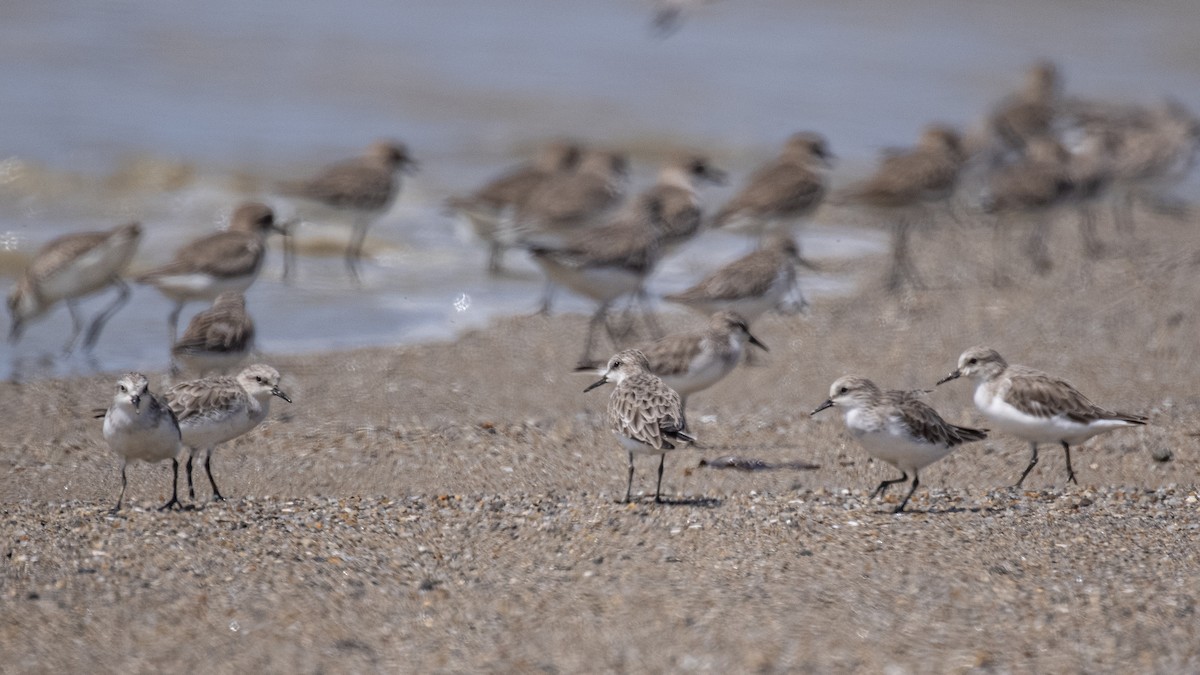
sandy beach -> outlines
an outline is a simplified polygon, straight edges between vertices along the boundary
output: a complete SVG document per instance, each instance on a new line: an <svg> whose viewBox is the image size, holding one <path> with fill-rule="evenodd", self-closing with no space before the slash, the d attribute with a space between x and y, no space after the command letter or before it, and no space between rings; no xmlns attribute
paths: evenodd
<svg viewBox="0 0 1200 675"><path fill-rule="evenodd" d="M1059 224L1051 249L1062 254L1049 277L1035 277L1014 258L1008 288L991 286L990 235L985 229L944 229L917 237L918 263L931 290L889 298L878 290L879 259L844 263L864 280L852 296L818 301L808 316L766 316L753 329L772 351L689 402L691 425L704 447L668 454L664 489L672 504L621 504L625 459L604 422L606 390L582 393L590 378L571 372L586 320L581 316L506 319L449 343L265 359L280 369L293 405L278 401L263 427L218 449L213 466L228 502L208 505L204 478L197 483L200 510L160 513L152 508L168 498L166 466L132 465L127 509L109 517L119 486L117 467L88 411L107 404L115 374L0 385L0 407L9 413L0 442L0 638L3 672L127 671L288 672L1182 672L1200 669L1197 414L1198 254L1193 219L1143 218L1134 241L1110 241L1110 257L1089 266L1071 254L1079 247L1069 219ZM894 470L868 459L832 412L809 418L836 376L856 372L893 388L928 388L951 369L963 348L987 342L1015 361L1064 376L1100 405L1149 415L1147 428L1101 435L1074 453L1079 486L1067 486L1061 452L1050 447L1022 490L1009 489L1027 460L1027 446L1004 434L967 446L926 470L907 514L890 513L901 493L870 501L866 495ZM951 421L980 425L966 382L938 386L929 399ZM732 455L772 462L808 462L820 468L746 472L699 467L700 460ZM640 459L634 489L652 495L655 461ZM698 325L699 316L664 314L672 328Z"/></svg>

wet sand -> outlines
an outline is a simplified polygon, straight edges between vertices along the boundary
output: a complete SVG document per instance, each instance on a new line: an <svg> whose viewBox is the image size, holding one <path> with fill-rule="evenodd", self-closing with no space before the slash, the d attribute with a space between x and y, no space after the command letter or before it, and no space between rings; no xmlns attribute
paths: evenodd
<svg viewBox="0 0 1200 675"><path fill-rule="evenodd" d="M1112 242L1111 257L1089 266L1078 260L1073 222L1059 223L1051 249L1063 254L1050 277L1031 276L1018 258L1011 261L1011 286L991 287L991 233L977 227L918 235L918 262L930 290L888 298L878 292L882 258L835 264L863 275L858 294L818 300L808 317L765 316L753 329L772 351L688 403L691 422L704 447L668 454L664 489L674 504L614 504L623 493L625 457L605 428L605 390L582 394L589 378L571 372L586 320L583 316L505 319L450 343L265 359L280 368L293 405L277 401L265 426L217 451L213 466L227 501L195 511L159 513L170 469L136 464L130 471L130 507L114 518L106 515L120 487L116 464L88 411L108 402L114 375L0 385L0 406L9 416L0 443L0 632L5 671L410 672L1063 672L1200 670L1197 413L1200 255L1191 218L1142 221L1135 241ZM928 469L906 515L889 513L902 491L881 501L866 496L893 469L868 460L832 412L808 416L840 374L861 373L890 388L927 388L951 369L963 348L988 342L1011 360L1065 376L1100 405L1150 415L1149 427L1099 436L1073 454L1080 486L1066 486L1062 452L1049 447L1022 490L1007 489L1027 462L1027 446L1004 434L963 448ZM939 386L929 399L951 421L979 425L967 382ZM745 472L700 468L699 461L727 455L820 465L818 469ZM634 488L652 494L655 461L640 459ZM694 327L700 318L672 313L666 324Z"/></svg>

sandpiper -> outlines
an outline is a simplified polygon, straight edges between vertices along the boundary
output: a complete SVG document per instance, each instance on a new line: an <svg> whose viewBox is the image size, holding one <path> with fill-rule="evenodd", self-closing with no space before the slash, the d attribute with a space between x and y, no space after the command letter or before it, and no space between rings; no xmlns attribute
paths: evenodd
<svg viewBox="0 0 1200 675"><path fill-rule="evenodd" d="M244 295L240 292L230 291L217 296L211 307L195 315L189 323L182 336L172 347L172 357L186 367L204 375L211 371L223 372L241 363L254 350L255 330L254 322L246 310Z"/></svg>
<svg viewBox="0 0 1200 675"><path fill-rule="evenodd" d="M359 266L367 230L370 224L390 208L400 190L399 172L414 172L417 166L405 143L387 139L373 142L360 157L332 164L310 179L280 184L280 190L285 194L336 212L347 214L352 220L352 234L345 253L345 264L352 278L357 282L360 278Z"/></svg>
<svg viewBox="0 0 1200 675"><path fill-rule="evenodd" d="M1031 450L1031 460L1015 485L1019 487L1038 462L1038 443L1059 443L1064 450L1069 483L1077 483L1071 464L1070 445L1082 443L1096 435L1119 428L1144 425L1148 419L1140 415L1107 410L1096 405L1063 379L1024 366L1010 365L993 349L979 345L960 354L956 370L938 381L938 385L963 376L975 379L974 404L996 428L1029 442Z"/></svg>
<svg viewBox="0 0 1200 675"><path fill-rule="evenodd" d="M181 431L175 416L165 402L149 390L147 378L142 373L130 372L118 380L112 402L107 411L100 411L98 416L104 417L103 435L112 450L121 459L121 492L112 513L120 510L127 485L126 466L130 460L154 462L171 459L173 472L172 497L160 510L181 505L177 497L178 457L181 446Z"/></svg>
<svg viewBox="0 0 1200 675"><path fill-rule="evenodd" d="M190 451L186 466L189 495L194 501L192 466L197 453L203 451L205 467L212 489L214 501L224 500L211 473L211 457L216 446L249 432L264 420L269 413L270 400L273 395L291 403L291 399L279 388L280 375L273 367L257 363L244 369L235 377L214 377L189 381L177 384L165 392L165 397L178 420L183 443Z"/></svg>
<svg viewBox="0 0 1200 675"><path fill-rule="evenodd" d="M19 340L27 323L45 313L61 300L66 302L73 324L73 330L63 350L70 353L84 326L76 305L79 299L112 286L118 287L118 297L92 320L83 342L84 349L89 350L94 346L104 325L128 300L130 291L121 276L137 249L142 233L138 223L129 223L106 231L69 234L54 239L40 249L8 296L8 307L12 320L9 338L14 344Z"/></svg>
<svg viewBox="0 0 1200 675"><path fill-rule="evenodd" d="M905 482L912 472L912 487L893 512L901 513L919 484L919 470L941 459L961 444L985 439L988 431L953 425L947 422L931 407L911 391L883 391L869 379L857 376L844 376L835 381L830 389L829 398L809 414L814 415L832 406L841 409L847 429L871 456L887 463L902 471L902 477L882 481L870 497L882 496L890 485Z"/></svg>
<svg viewBox="0 0 1200 675"><path fill-rule="evenodd" d="M754 171L739 192L718 211L713 220L713 226L745 234L759 235L786 230L793 223L814 213L826 194L827 186L826 170L830 167L832 157L823 136L813 132L799 132L788 139L780 156Z"/></svg>
<svg viewBox="0 0 1200 675"><path fill-rule="evenodd" d="M768 347L750 333L747 323L740 315L730 310L713 313L704 329L672 334L638 347L647 359L650 371L679 394L682 402L681 409L685 410L689 396L712 386L728 375L742 359L746 343L767 351ZM593 366L579 369L591 371Z"/></svg>
<svg viewBox="0 0 1200 675"><path fill-rule="evenodd" d="M897 291L906 280L918 288L922 286L909 252L911 229L922 220L930 220L929 205L946 201L953 196L965 158L957 130L944 125L934 123L924 130L916 147L907 150L891 152L884 157L875 173L861 184L853 186L839 197L845 201L864 205L887 213L892 221L892 263L886 281L888 291Z"/></svg>
<svg viewBox="0 0 1200 675"><path fill-rule="evenodd" d="M769 236L760 248L718 269L687 290L664 296L666 300L684 305L706 314L724 310L734 311L751 323L767 311L779 308L790 294L799 295L796 285L796 265L802 265L811 268L812 264L801 257L797 244L790 236L774 234ZM802 308L805 301L800 297L797 301Z"/></svg>
<svg viewBox="0 0 1200 675"><path fill-rule="evenodd" d="M283 232L270 208L258 202L249 202L241 205L233 212L228 229L191 242L178 250L172 262L143 274L135 279L140 283L152 285L176 304L168 318L170 345L175 343L179 313L187 302L198 300L213 300L222 293L228 291L244 292L256 279L261 268L266 251L265 238L270 231Z"/></svg>
<svg viewBox="0 0 1200 675"><path fill-rule="evenodd" d="M684 442L694 443L696 439L687 432L680 396L650 371L646 356L638 350L625 350L610 358L603 378L587 387L585 393L612 381L616 385L609 399L608 414L611 430L629 456L627 491L623 502L628 503L631 498L635 454L660 455L660 461L654 501L661 504L661 488L666 452L676 449L675 443Z"/></svg>

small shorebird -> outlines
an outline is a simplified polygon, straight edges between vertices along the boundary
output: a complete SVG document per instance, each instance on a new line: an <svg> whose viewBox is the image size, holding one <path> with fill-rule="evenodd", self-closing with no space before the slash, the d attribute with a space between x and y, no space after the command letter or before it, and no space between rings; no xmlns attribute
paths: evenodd
<svg viewBox="0 0 1200 675"><path fill-rule="evenodd" d="M649 364L644 354L637 350L625 350L610 358L603 378L584 389L585 393L612 381L615 385L608 404L608 416L612 431L629 455L627 491L623 502L628 503L631 498L635 454L660 455L660 460L654 502L661 503L661 488L666 452L676 449L675 443L683 441L694 443L696 439L687 433L682 403L679 395L649 371Z"/></svg>
<svg viewBox="0 0 1200 675"><path fill-rule="evenodd" d="M922 286L909 252L911 230L920 220L930 220L929 205L937 203L947 203L954 193L965 158L957 130L935 123L924 130L916 147L907 150L893 151L884 157L875 173L863 183L851 187L839 196L840 200L867 206L886 213L892 219L892 263L886 279L886 288L890 291L897 291L906 280L917 288Z"/></svg>
<svg viewBox="0 0 1200 675"><path fill-rule="evenodd" d="M225 371L241 363L254 350L255 330L254 322L246 310L244 294L237 291L229 291L217 296L212 306L194 316L181 337L172 348L173 359L202 375L210 371Z"/></svg>
<svg viewBox="0 0 1200 675"><path fill-rule="evenodd" d="M1050 135L1060 111L1062 82L1058 69L1053 62L1043 60L1035 63L1026 71L1025 80L1022 88L999 103L994 109L988 121L988 126L993 136L1005 150L1022 151L1030 140Z"/></svg>
<svg viewBox="0 0 1200 675"><path fill-rule="evenodd" d="M830 167L832 157L822 136L812 132L799 132L788 139L780 156L754 171L739 192L714 215L713 226L744 234L760 236L772 232L785 231L797 220L808 217L815 212L826 194L827 186L826 170Z"/></svg>
<svg viewBox="0 0 1200 675"><path fill-rule="evenodd" d="M1082 443L1098 434L1118 428L1144 425L1148 418L1138 415L1111 411L1097 406L1064 380L1037 370L1018 365L1010 365L993 349L980 346L966 350L959 358L957 369L936 383L940 384L965 376L975 380L974 404L998 428L1030 443L1031 459L1015 486L1019 487L1038 462L1038 443L1059 443L1064 450L1069 483L1077 483L1071 464L1070 445Z"/></svg>
<svg viewBox="0 0 1200 675"><path fill-rule="evenodd" d="M829 398L809 414L814 415L832 406L841 409L847 429L871 456L887 463L902 471L902 477L882 481L870 497L882 496L890 485L905 482L910 472L913 478L911 488L894 512L901 513L919 484L919 470L941 459L961 444L986 439L987 430L956 426L945 421L932 407L920 400L918 393L903 391L881 391L871 380L856 376L844 376L835 381L830 389Z"/></svg>
<svg viewBox="0 0 1200 675"><path fill-rule="evenodd" d="M181 431L175 416L166 403L148 389L148 381L142 373L130 372L118 380L112 403L106 411L99 411L97 416L104 418L103 435L113 452L120 458L122 489L112 514L120 510L127 485L126 466L130 460L154 462L171 459L173 472L172 497L160 510L180 506L177 496L178 457L181 446Z"/></svg>
<svg viewBox="0 0 1200 675"><path fill-rule="evenodd" d="M165 392L165 397L178 420L183 443L190 451L186 466L189 492L189 497L194 500L192 473L193 461L198 452L203 451L205 456L204 463L215 501L224 500L217 487L211 471L211 457L216 446L249 432L264 420L269 413L270 400L273 395L291 403L291 399L278 387L280 375L273 367L256 363L244 369L235 377L217 377L194 380L177 384Z"/></svg>
<svg viewBox="0 0 1200 675"><path fill-rule="evenodd" d="M27 322L42 315L60 301L65 301L73 323L73 330L63 350L70 352L83 329L83 323L78 311L77 300L112 286L118 287L118 297L92 320L83 342L84 349L89 350L94 346L104 325L127 301L130 294L129 288L120 276L135 253L141 237L141 226L135 222L106 231L71 234L56 238L41 248L8 296L8 307L12 320L9 341L15 343L19 340Z"/></svg>
<svg viewBox="0 0 1200 675"><path fill-rule="evenodd" d="M597 302L597 308L590 321L580 364L589 364L596 331L602 323L608 329L610 340L616 343L617 339L607 319L609 310L614 302L625 295L636 296L641 293L645 282L660 258L660 239L662 235L661 206L656 200L637 200L634 209L624 211L611 222L579 231L552 247L529 246L534 261L541 267L550 283L562 285Z"/></svg>
<svg viewBox="0 0 1200 675"><path fill-rule="evenodd" d="M731 310L713 313L705 329L672 334L638 347L647 359L650 372L657 376L670 388L678 393L681 399L681 410L686 410L687 399L691 395L711 387L729 374L741 360L747 343L766 351L768 347L751 334L744 319ZM591 372L594 367L580 368Z"/></svg>
<svg viewBox="0 0 1200 675"><path fill-rule="evenodd" d="M690 288L681 292L664 296L665 300L684 305L706 314L724 310L734 311L751 323L768 310L778 309L790 292L799 295L796 286L796 265L812 268L812 264L802 258L794 240L782 234L773 234L767 238L762 247L718 269ZM797 301L802 308L805 303L802 297Z"/></svg>
<svg viewBox="0 0 1200 675"><path fill-rule="evenodd" d="M404 143L392 140L380 140L371 144L362 156L330 165L316 175L306 180L282 183L279 187L283 193L327 210L347 214L352 218L353 231L345 255L345 264L354 281L360 280L359 266L367 230L370 224L390 208L401 188L397 173L415 171L417 165Z"/></svg>
<svg viewBox="0 0 1200 675"><path fill-rule="evenodd" d="M265 238L270 231L283 232L270 208L258 202L246 202L233 211L228 230L215 233L185 245L177 251L173 261L143 274L135 279L140 283L152 285L176 304L168 318L170 345L175 343L179 313L187 302L197 300L213 300L222 293L228 291L244 292L256 279L263 263L266 250Z"/></svg>
<svg viewBox="0 0 1200 675"><path fill-rule="evenodd" d="M511 220L516 212L539 186L552 176L570 174L578 164L582 148L580 144L569 141L553 141L541 147L531 163L519 166L494 179L468 196L449 198L446 203L448 208L463 215L469 221L476 236L489 245L488 271L493 274L501 273L503 252L509 246L513 227Z"/></svg>

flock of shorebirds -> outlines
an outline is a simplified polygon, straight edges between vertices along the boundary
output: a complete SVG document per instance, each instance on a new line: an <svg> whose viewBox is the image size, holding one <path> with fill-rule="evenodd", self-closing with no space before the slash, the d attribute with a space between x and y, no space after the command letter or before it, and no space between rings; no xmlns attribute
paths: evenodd
<svg viewBox="0 0 1200 675"><path fill-rule="evenodd" d="M797 286L798 268L807 265L794 239L794 228L824 206L867 208L892 226L891 262L883 283L889 291L924 286L911 257L911 232L946 217L960 222L963 207L993 226L997 284L1005 281L1001 262L1010 231L1027 227L1024 247L1034 273L1047 273L1053 262L1046 243L1056 210L1077 209L1083 257L1094 260L1106 251L1095 225L1100 204L1111 205L1118 234L1131 232L1133 199L1157 195L1189 174L1200 140L1200 122L1175 102L1146 106L1108 104L1065 97L1057 68L1047 61L1030 67L1023 87L994 107L977 133L967 135L941 123L928 126L913 148L886 151L872 176L834 193L828 186L833 155L821 134L803 131L788 138L778 156L753 171L731 199L707 217L698 192L705 183L722 184L726 176L703 154L683 155L663 165L653 186L624 200L627 158L619 152L570 140L548 141L529 164L519 166L470 194L447 199L446 209L464 220L489 248L488 270L499 273L506 249L526 250L548 280L542 306L549 311L554 289L564 287L595 302L578 367L592 370L596 334L603 328L618 348L635 320L636 306L650 332L661 336L644 286L662 258L710 226L757 237L760 247L710 273L689 289L663 298L711 316L704 330L667 336L610 358L599 383L616 383L609 405L609 421L630 456L629 500L635 454L661 454L688 440L684 405L688 396L721 380L746 356L746 344L766 350L748 326L767 311L803 309L805 301ZM300 221L281 222L267 205L250 201L234 209L227 229L181 246L172 262L135 277L175 303L168 317L172 371L227 371L253 352L254 328L242 295L258 276L271 232L286 234ZM187 446L189 495L194 499L192 460L202 449L214 498L221 498L210 468L213 447L252 430L267 414L272 396L286 399L274 368L253 364L234 377L218 376L177 383L159 398L137 372L122 377L104 421L104 436L122 461L122 495L126 460L172 460L177 481L180 449ZM64 301L74 322L67 351L83 336L83 348L92 348L105 324L131 296L122 275L136 251L142 230L137 223L58 238L41 249L8 298L14 342L26 323ZM1098 408L1063 380L1007 363L993 350L977 348L964 352L954 373L976 379L975 404L998 429L1030 441L1033 457L1020 480L1036 465L1038 443L1060 443L1065 450L1070 481L1070 446L1112 428L1142 424L1145 418ZM823 406L843 409L847 427L872 455L899 468L903 477L881 483L876 494L912 475L912 487L899 512L918 485L917 472L962 443L983 439L985 431L949 425L916 394L881 390L865 378L845 377L835 382ZM307 180L279 185L277 191L316 212L351 220L354 229L345 255L348 272L357 282L364 239L370 223L389 209L400 189L398 174L417 166L404 143L380 140L358 158L333 165ZM77 301L114 286L118 296L84 328ZM177 340L177 321L186 302L211 301L213 306L197 314ZM614 324L611 309L626 299L625 321ZM179 505L175 488L167 507Z"/></svg>

